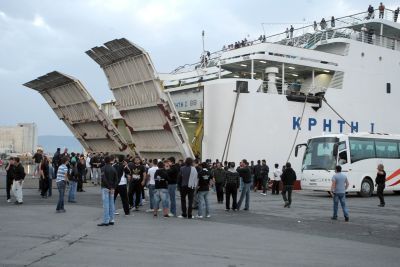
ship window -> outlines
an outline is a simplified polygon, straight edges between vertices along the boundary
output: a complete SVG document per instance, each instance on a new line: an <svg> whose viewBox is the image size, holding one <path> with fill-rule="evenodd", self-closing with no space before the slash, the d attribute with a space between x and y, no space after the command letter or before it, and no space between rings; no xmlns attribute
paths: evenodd
<svg viewBox="0 0 400 267"><path fill-rule="evenodd" d="M390 94L391 92L391 83L387 83L386 90L387 94Z"/></svg>

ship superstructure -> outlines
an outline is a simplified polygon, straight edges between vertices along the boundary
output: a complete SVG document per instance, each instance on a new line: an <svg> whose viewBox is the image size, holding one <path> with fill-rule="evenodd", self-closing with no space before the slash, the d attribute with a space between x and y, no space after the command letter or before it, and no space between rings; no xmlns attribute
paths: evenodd
<svg viewBox="0 0 400 267"><path fill-rule="evenodd" d="M291 155L293 144L306 141L310 137L320 134L359 131L400 133L400 126L390 118L398 113L400 56L399 24L393 21L393 12L387 9L384 18L368 18L367 12L336 19L334 27L309 26L283 33L246 42L239 47L225 46L223 50L213 53L203 53L201 62L182 66L167 74L158 74L145 50L125 39L114 40L87 52L104 70L117 101L104 105L124 138L138 153L146 157L165 157L170 154L180 158L196 155L204 159L239 161L244 158L254 160L266 158L268 163L283 163L288 160L295 160ZM299 167L301 163L293 162L295 167Z"/></svg>

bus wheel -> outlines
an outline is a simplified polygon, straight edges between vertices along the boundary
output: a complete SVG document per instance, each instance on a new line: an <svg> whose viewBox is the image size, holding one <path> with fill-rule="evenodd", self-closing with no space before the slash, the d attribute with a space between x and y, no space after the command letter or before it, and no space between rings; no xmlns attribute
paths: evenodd
<svg viewBox="0 0 400 267"><path fill-rule="evenodd" d="M361 185L361 191L359 193L360 196L365 197L371 197L373 195L373 191L374 189L372 181L368 178L364 178Z"/></svg>

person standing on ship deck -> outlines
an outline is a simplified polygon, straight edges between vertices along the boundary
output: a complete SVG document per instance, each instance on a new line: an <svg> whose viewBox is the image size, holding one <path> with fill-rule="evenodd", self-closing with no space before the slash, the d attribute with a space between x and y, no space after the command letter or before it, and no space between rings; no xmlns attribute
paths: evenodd
<svg viewBox="0 0 400 267"><path fill-rule="evenodd" d="M378 8L379 10L379 18L382 19L384 18L384 15L385 7L382 2L381 2Z"/></svg>
<svg viewBox="0 0 400 267"><path fill-rule="evenodd" d="M293 25L291 25L290 30L290 39L293 39L294 28Z"/></svg>

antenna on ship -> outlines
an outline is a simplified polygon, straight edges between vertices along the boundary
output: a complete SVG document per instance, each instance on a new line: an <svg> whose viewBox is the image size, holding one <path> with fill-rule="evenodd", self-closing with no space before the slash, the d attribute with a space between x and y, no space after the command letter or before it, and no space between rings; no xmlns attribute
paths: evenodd
<svg viewBox="0 0 400 267"><path fill-rule="evenodd" d="M201 66L204 68L206 68L208 63L207 54L205 50L205 32L206 31L202 30L202 50L203 48L201 59Z"/></svg>
<svg viewBox="0 0 400 267"><path fill-rule="evenodd" d="M202 40L203 54L205 53L205 32L206 31L202 30Z"/></svg>

